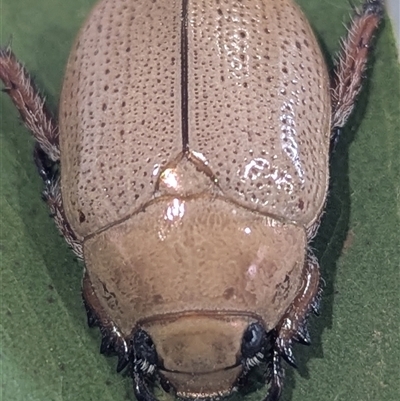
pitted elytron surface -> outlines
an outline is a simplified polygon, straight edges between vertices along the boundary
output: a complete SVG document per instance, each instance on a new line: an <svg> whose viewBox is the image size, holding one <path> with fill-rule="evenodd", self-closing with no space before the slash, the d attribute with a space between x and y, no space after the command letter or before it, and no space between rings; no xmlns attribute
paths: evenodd
<svg viewBox="0 0 400 401"><path fill-rule="evenodd" d="M323 207L327 182L330 107L325 66L305 19L299 19L299 13L290 2L234 1L186 1L186 16L182 19L182 2L128 1L102 1L93 11L70 57L61 102L60 120L62 156L62 191L68 219L78 235L85 236L132 213L152 198L158 176L166 165L182 151L182 126L187 124L188 148L203 158L217 178L219 186L227 198L262 213L270 213L308 226ZM187 85L187 111L182 105L182 81ZM186 43L186 53L181 57L182 43ZM182 40L181 34L187 35L186 42ZM188 24L182 30L182 20Z"/></svg>

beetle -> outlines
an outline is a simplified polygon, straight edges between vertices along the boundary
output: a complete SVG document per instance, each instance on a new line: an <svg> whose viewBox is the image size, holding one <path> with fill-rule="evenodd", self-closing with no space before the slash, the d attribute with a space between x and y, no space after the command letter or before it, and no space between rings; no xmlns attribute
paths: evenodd
<svg viewBox="0 0 400 401"><path fill-rule="evenodd" d="M101 352L118 354L118 372L129 366L133 379L135 396L141 401L155 401L148 384L157 380L166 391L172 391L180 398L220 398L243 386L256 365L267 365L268 401L278 401L282 390L284 373L281 358L294 365L292 342L310 343L306 322L312 312L317 313L321 292L319 266L309 244L317 232L327 195L329 153L351 112L361 84L371 40L382 16L382 1L367 0L354 17L331 79L313 33L300 9L291 1L188 1L102 0L96 5L79 34L69 58L60 101L59 124L51 115L22 65L9 48L0 50L0 76L5 89L36 139L34 159L45 186L43 195L60 231L74 251L85 263L82 294L90 326L99 326L103 336Z"/></svg>

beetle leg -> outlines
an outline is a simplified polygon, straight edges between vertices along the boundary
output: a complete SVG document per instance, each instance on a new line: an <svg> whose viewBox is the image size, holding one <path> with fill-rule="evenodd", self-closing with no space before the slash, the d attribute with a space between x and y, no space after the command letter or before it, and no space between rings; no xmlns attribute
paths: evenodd
<svg viewBox="0 0 400 401"><path fill-rule="evenodd" d="M93 290L92 284L88 275L85 271L82 286L82 292L83 300L87 314L88 326L91 327L98 326L102 335L102 339L100 351L103 354L109 355L113 353L117 354L118 358L117 372L121 371L129 364L130 348L127 341L113 321L108 318Z"/></svg>
<svg viewBox="0 0 400 401"><path fill-rule="evenodd" d="M383 14L383 0L366 0L361 10L357 10L348 30L347 37L342 40L340 53L338 54L332 80L331 88L332 112L332 139L333 145L337 140L338 136L340 132L340 128L344 126L354 106L356 98L361 88L369 50L371 45L372 38L378 26Z"/></svg>
<svg viewBox="0 0 400 401"><path fill-rule="evenodd" d="M0 48L0 78L3 82L5 87L3 91L7 93L17 108L24 124L32 133L37 142L34 151L34 159L39 173L45 184L45 189L43 193L43 198L49 206L52 215L59 230L78 257L82 258L82 245L70 227L65 217L64 211L62 203L59 178L56 169L56 165L60 158L59 143L59 129L51 114L47 108L43 97L39 93L35 87L29 75L23 66L16 58L9 47L4 49Z"/></svg>
<svg viewBox="0 0 400 401"><path fill-rule="evenodd" d="M21 63L17 60L10 47L4 49L0 48L0 80L2 80L5 86L3 91L7 93L17 108L24 124L30 130L42 149L47 154L51 161L56 162L60 159L59 140L59 128L51 114L47 108L44 99L35 87L29 75Z"/></svg>
<svg viewBox="0 0 400 401"><path fill-rule="evenodd" d="M42 194L43 199L47 204L58 229L61 234L65 239L68 244L79 258L83 259L82 243L76 236L67 221L64 211L61 194L59 174L58 173L56 163L50 160L49 157L41 147L37 141L34 150L34 159L37 169L45 184L45 188Z"/></svg>
<svg viewBox="0 0 400 401"><path fill-rule="evenodd" d="M271 343L271 354L268 380L269 378L270 386L266 401L277 401L281 393L283 384L284 372L281 362L282 357L292 366L296 366L292 350L293 340L305 344L310 344L310 340L307 327L307 320L311 312L318 313L320 297L321 295L319 266L317 260L314 255L309 254L303 274L303 283L298 295L275 329L270 333Z"/></svg>
<svg viewBox="0 0 400 401"><path fill-rule="evenodd" d="M57 179L48 184L43 192L43 198L47 204L51 212L52 217L53 217L57 227L69 246L70 246L76 255L81 259L83 259L82 243L76 236L70 227L66 220L62 203L60 187L60 181L58 177Z"/></svg>

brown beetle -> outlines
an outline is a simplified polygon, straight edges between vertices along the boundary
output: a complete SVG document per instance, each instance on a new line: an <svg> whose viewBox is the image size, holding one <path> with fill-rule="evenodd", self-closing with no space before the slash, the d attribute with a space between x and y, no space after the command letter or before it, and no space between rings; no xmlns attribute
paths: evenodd
<svg viewBox="0 0 400 401"><path fill-rule="evenodd" d="M55 123L24 69L8 48L0 52L0 77L26 124L36 138L35 160L46 187L44 195L60 230L77 255L85 260L83 294L90 326L98 325L103 333L102 353L114 351L119 355L118 371L130 365L137 399L147 401L155 400L148 387L147 380L159 381L165 390L173 390L180 398L217 398L243 386L253 368L262 363L268 365L268 401L278 400L283 383L282 357L293 365L292 341L310 342L306 323L309 313L317 311L320 293L319 265L308 246L318 227L327 195L329 148L351 111L360 88L369 44L383 12L381 0L368 0L354 18L330 84L324 61L311 29L298 7L291 0L237 1L153 1L103 0L95 7L77 39L69 60L60 103L59 126Z"/></svg>

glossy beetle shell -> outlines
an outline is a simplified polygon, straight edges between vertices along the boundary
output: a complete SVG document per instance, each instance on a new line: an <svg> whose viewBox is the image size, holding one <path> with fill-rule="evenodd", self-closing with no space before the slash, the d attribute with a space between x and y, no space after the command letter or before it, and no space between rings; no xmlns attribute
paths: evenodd
<svg viewBox="0 0 400 401"><path fill-rule="evenodd" d="M330 98L326 68L315 39L303 15L292 1L202 2L103 0L95 7L80 34L69 60L61 99L60 130L62 195L67 219L83 243L87 272L102 309L126 339L136 327L144 328L153 337L167 377L180 395L193 397L228 394L241 370L237 360L244 329L252 322L261 321L267 332L275 327L300 290L307 247L307 232L318 220L325 201L328 178L328 155L330 131Z"/></svg>
<svg viewBox="0 0 400 401"><path fill-rule="evenodd" d="M330 101L326 68L317 44L306 19L292 0L234 2L188 1L187 85L188 114L182 115L181 1L156 2L119 0L99 2L82 30L69 61L61 101L62 190L68 219L78 234L85 236L135 212L154 196L156 182L163 168L182 151L182 120L187 124L189 148L206 164L218 180L218 185L226 198L251 210L274 215L307 226L313 223L324 205L328 178L328 149L330 133ZM87 219L79 222L79 209Z"/></svg>

